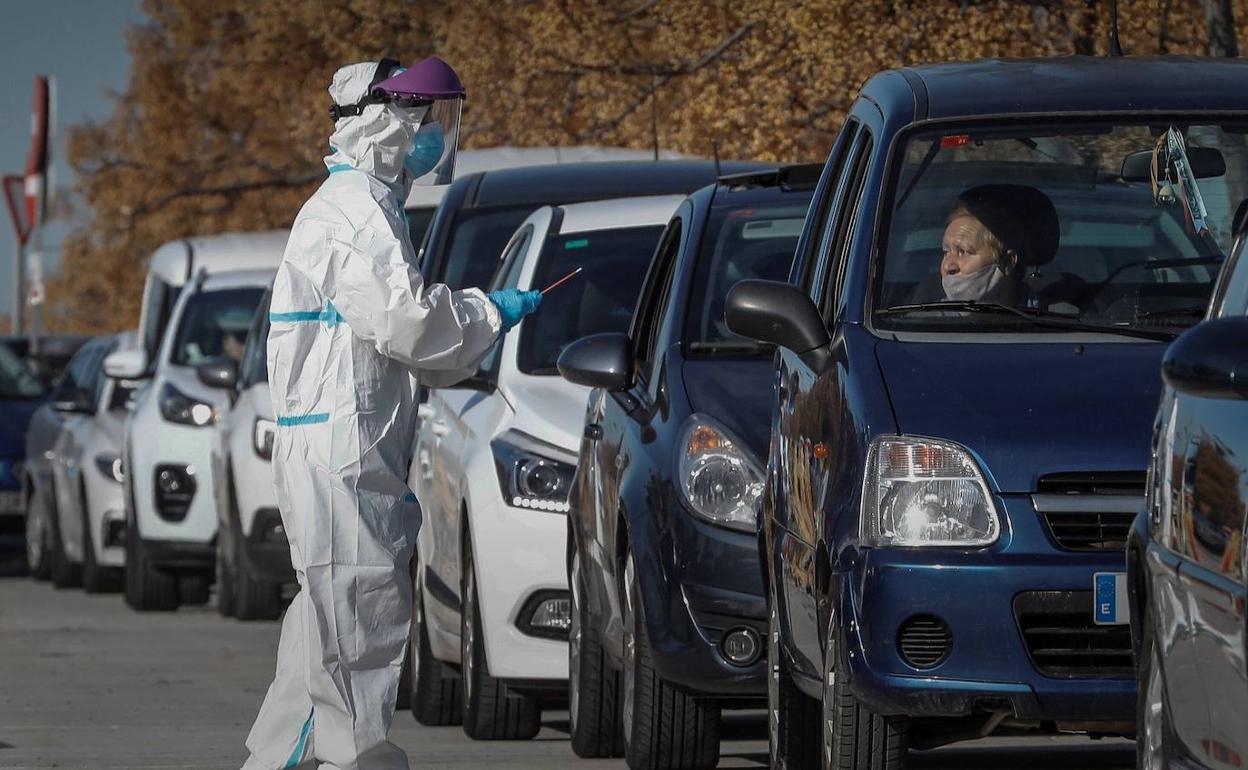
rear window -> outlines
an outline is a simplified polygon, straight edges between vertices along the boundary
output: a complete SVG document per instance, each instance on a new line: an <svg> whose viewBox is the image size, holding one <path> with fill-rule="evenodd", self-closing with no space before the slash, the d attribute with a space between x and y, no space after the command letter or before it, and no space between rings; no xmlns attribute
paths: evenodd
<svg viewBox="0 0 1248 770"><path fill-rule="evenodd" d="M530 286L542 289L578 267L584 268L568 285L556 290L543 303L537 312L523 322L519 344L518 367L524 373L536 375L557 375L556 360L566 346L581 337L606 332L624 332L628 328L645 273L664 227L652 226L567 234L546 239Z"/></svg>
<svg viewBox="0 0 1248 770"><path fill-rule="evenodd" d="M452 225L442 278L435 277L436 282L444 283L454 290L469 288L483 288L488 284L496 268L502 252L512 235L533 209L526 207L460 212Z"/></svg>
<svg viewBox="0 0 1248 770"><path fill-rule="evenodd" d="M781 201L716 207L711 213L700 246L684 336L693 349L715 346L728 341L755 348L749 341L730 332L724 320L725 301L729 291L739 280L754 279L785 281L788 276L811 196L811 192L794 192Z"/></svg>
<svg viewBox="0 0 1248 770"><path fill-rule="evenodd" d="M212 358L225 355L241 362L248 331L257 307L264 294L264 288L255 287L201 292L189 298L181 317L170 361L177 365L196 366Z"/></svg>
<svg viewBox="0 0 1248 770"><path fill-rule="evenodd" d="M42 395L43 390L38 380L30 370L6 345L0 344L0 398L13 399L25 399L36 398Z"/></svg>

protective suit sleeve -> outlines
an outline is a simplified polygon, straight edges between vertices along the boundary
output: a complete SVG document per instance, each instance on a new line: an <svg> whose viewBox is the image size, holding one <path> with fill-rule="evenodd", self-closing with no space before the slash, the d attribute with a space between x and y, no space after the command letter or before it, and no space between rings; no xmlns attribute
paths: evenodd
<svg viewBox="0 0 1248 770"><path fill-rule="evenodd" d="M355 230L350 242L340 243L333 249L340 260L335 287L326 290L354 335L372 343L380 354L397 360L416 370L446 372L436 379L456 381L472 374L500 332L501 321L496 307L478 290L452 291L441 283L425 288L421 274L404 259L403 244L390 232L367 225Z"/></svg>

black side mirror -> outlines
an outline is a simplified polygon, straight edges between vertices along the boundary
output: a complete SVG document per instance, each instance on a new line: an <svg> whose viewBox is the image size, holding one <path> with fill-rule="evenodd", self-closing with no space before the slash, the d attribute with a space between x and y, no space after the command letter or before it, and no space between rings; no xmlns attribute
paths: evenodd
<svg viewBox="0 0 1248 770"><path fill-rule="evenodd" d="M1178 337L1168 348L1162 363L1162 375L1166 383L1177 391L1194 396L1217 399L1248 399L1248 317L1240 316L1217 319L1200 323Z"/></svg>
<svg viewBox="0 0 1248 770"><path fill-rule="evenodd" d="M628 336L622 333L602 333L580 339L570 344L558 357L557 366L562 376L570 382L591 387L598 387L613 391L623 390L630 384L632 369L631 345Z"/></svg>
<svg viewBox="0 0 1248 770"><path fill-rule="evenodd" d="M478 372L456 384L455 387L478 391L487 395L494 393L497 389L497 384L492 377L479 370Z"/></svg>
<svg viewBox="0 0 1248 770"><path fill-rule="evenodd" d="M199 380L208 387L223 389L233 389L237 383L239 371L238 362L228 357L216 357L199 365L196 370Z"/></svg>
<svg viewBox="0 0 1248 770"><path fill-rule="evenodd" d="M728 327L734 333L752 339L780 346L801 354L826 346L830 340L826 326L817 308L808 295L796 286L783 282L759 280L743 280L732 287L727 298L725 316Z"/></svg>
<svg viewBox="0 0 1248 770"><path fill-rule="evenodd" d="M75 390L67 394L60 394L51 402L51 406L55 411L63 413L80 413L89 414L94 410L90 394L80 390Z"/></svg>

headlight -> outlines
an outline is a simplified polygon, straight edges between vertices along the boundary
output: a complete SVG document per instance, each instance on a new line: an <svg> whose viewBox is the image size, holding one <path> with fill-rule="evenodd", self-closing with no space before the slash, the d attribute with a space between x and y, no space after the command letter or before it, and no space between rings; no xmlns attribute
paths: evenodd
<svg viewBox="0 0 1248 770"><path fill-rule="evenodd" d="M199 427L209 425L214 421L215 413L211 405L197 400L187 395L171 384L167 383L162 387L159 396L159 405L160 411L165 420L176 423Z"/></svg>
<svg viewBox="0 0 1248 770"><path fill-rule="evenodd" d="M263 418L255 418L253 430L253 445L257 454L265 460L271 460L275 435L276 423Z"/></svg>
<svg viewBox="0 0 1248 770"><path fill-rule="evenodd" d="M95 463L101 474L119 483L124 482L124 473L121 460L119 456L115 454L106 453L95 456Z"/></svg>
<svg viewBox="0 0 1248 770"><path fill-rule="evenodd" d="M1000 531L1000 521L989 491L975 461L964 448L952 443L928 438L887 437L876 440L870 448L864 485L861 518L863 543L876 546L985 546L997 541Z"/></svg>
<svg viewBox="0 0 1248 770"><path fill-rule="evenodd" d="M714 524L742 531L755 532L757 513L764 484L764 472L746 450L721 427L705 416L696 415L690 418L678 447L678 485L688 506L698 516Z"/></svg>
<svg viewBox="0 0 1248 770"><path fill-rule="evenodd" d="M565 451L517 431L510 431L490 442L503 495L508 504L517 507L564 513L569 511L568 499L575 468L575 464L554 458L554 454L567 455Z"/></svg>

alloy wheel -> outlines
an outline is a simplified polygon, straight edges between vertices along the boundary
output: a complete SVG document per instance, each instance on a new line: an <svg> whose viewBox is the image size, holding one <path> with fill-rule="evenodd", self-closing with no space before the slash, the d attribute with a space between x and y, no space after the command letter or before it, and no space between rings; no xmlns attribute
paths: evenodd
<svg viewBox="0 0 1248 770"><path fill-rule="evenodd" d="M1137 740L1143 741L1143 763L1140 770L1165 770L1166 766L1164 751L1164 713L1165 705L1164 684L1154 641L1151 657L1149 675L1144 696L1144 716L1141 733Z"/></svg>
<svg viewBox="0 0 1248 770"><path fill-rule="evenodd" d="M621 610L623 629L623 650L624 666L622 708L622 726L626 745L631 745L635 699L636 637L633 590L635 577L635 569L631 552L627 557L624 571Z"/></svg>
<svg viewBox="0 0 1248 770"><path fill-rule="evenodd" d="M475 642L475 576L470 564L468 566L462 600L463 606L463 628L461 634L461 664L463 672L464 703L471 702L473 696L474 676L474 669L473 650Z"/></svg>
<svg viewBox="0 0 1248 770"><path fill-rule="evenodd" d="M25 526L27 563L30 570L35 572L41 566L46 555L45 546L45 524L41 506L32 505L28 507Z"/></svg>
<svg viewBox="0 0 1248 770"><path fill-rule="evenodd" d="M579 596L580 562L579 554L574 554L570 572L570 616L569 639L569 697L570 727L572 732L576 733L580 699L579 676L581 665L582 643L583 631L580 616L580 608L581 604Z"/></svg>
<svg viewBox="0 0 1248 770"><path fill-rule="evenodd" d="M768 661L768 729L770 766L774 768L781 767L779 753L780 738L779 711L780 692L779 625L776 601L773 594L769 609L769 635L767 651Z"/></svg>

